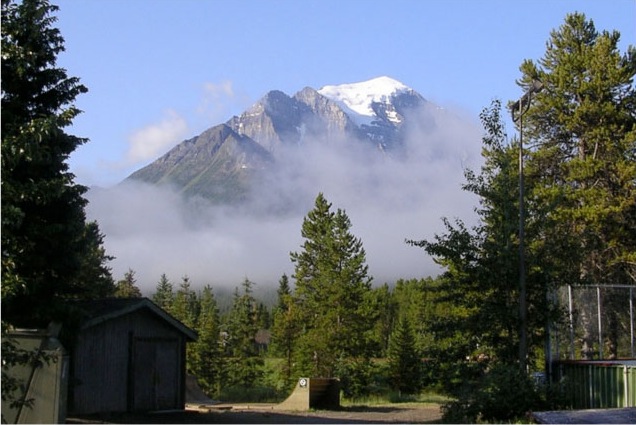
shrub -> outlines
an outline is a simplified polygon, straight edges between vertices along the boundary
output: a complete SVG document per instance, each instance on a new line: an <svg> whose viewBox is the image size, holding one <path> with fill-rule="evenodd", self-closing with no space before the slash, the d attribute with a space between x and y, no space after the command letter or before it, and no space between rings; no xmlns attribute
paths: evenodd
<svg viewBox="0 0 636 425"><path fill-rule="evenodd" d="M278 403L286 396L274 388L265 386L244 387L242 386L230 386L222 389L220 393L219 398L225 402L250 403Z"/></svg>
<svg viewBox="0 0 636 425"><path fill-rule="evenodd" d="M442 408L444 421L451 423L497 422L502 421L524 420L529 411L540 409L545 405L540 393L541 389L537 387L530 377L520 371L518 366L506 364L497 364L485 373L473 388L468 388L460 394L458 399L446 404Z"/></svg>

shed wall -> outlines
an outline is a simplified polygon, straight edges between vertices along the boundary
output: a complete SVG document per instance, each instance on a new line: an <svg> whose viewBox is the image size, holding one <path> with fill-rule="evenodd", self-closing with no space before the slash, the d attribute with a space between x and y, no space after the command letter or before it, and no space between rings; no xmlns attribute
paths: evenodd
<svg viewBox="0 0 636 425"><path fill-rule="evenodd" d="M113 318L81 331L72 354L72 377L70 383L70 412L77 414L132 411L137 410L153 410L154 404L147 402L142 406L138 405L143 397L151 397L156 393L156 385L169 385L168 392L173 391L173 396L163 398L162 408L180 409L184 407L185 369L185 336L158 318L148 310L142 309L119 317ZM174 349L175 353L169 362L159 362L162 368L173 368L168 374L172 381L159 383L151 377L138 384L141 369L151 364L158 365L139 353L134 354L139 341L145 341L144 345L157 341L163 344L169 343ZM147 373L153 374L153 369L146 369ZM137 405L134 399L137 393ZM159 357L162 351L159 346Z"/></svg>

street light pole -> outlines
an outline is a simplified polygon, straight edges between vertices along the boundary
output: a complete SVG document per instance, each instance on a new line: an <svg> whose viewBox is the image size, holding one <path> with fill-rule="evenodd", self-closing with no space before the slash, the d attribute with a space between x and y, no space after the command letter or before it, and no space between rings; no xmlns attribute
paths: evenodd
<svg viewBox="0 0 636 425"><path fill-rule="evenodd" d="M519 243L519 317L520 321L519 360L520 368L524 373L527 369L527 342L528 338L527 333L527 296L526 281L525 258L525 219L524 196L524 166L523 143L523 116L528 110L530 106L533 94L538 92L543 88L543 84L537 80L533 80L532 85L520 99L512 105L511 110L513 122L519 122L519 227L518 231Z"/></svg>

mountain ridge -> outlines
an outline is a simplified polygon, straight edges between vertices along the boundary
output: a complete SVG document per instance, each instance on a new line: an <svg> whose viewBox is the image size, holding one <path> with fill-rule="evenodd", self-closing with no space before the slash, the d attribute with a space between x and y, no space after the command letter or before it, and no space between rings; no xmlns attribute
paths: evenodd
<svg viewBox="0 0 636 425"><path fill-rule="evenodd" d="M279 90L271 90L241 114L207 129L197 136L183 141L153 162L131 174L124 181L140 181L156 185L171 185L186 196L200 196L216 203L236 203L246 199L254 181L273 167L282 166L276 162L285 150L315 143L365 144L381 152L399 151L404 138L403 131L409 122L409 115L414 114L428 103L419 93L398 81L387 77L379 77L365 82L325 86L317 90L307 86L291 96Z"/></svg>

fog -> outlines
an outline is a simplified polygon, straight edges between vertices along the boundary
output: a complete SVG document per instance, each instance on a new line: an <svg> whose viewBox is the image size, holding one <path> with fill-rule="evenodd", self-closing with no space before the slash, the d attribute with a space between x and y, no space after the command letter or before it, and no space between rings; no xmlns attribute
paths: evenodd
<svg viewBox="0 0 636 425"><path fill-rule="evenodd" d="M476 197L461 190L465 168L477 169L480 165L481 131L476 120L463 116L459 111L429 110L419 126L410 128L404 153L397 155L389 155L351 141L304 140L302 145L279 152L276 170L255 184L249 202L241 206L214 206L202 199L184 199L173 189L142 184L121 184L109 189L92 189L87 195L89 202L87 213L89 219L97 220L104 236L107 254L117 257L110 263L116 281L129 269L134 270L138 285L147 296L153 292L161 275L165 273L176 287L187 274L196 289L208 284L214 287L236 287L247 277L259 287L275 286L283 273L294 274L289 252L301 250L301 229L303 218L312 208L316 196L321 191L334 209L343 209L351 220L351 232L362 241L374 284L390 283L400 278L418 278L440 274L440 269L423 250L406 244L405 239L429 239L443 230L441 217L460 218L470 225L474 223Z"/></svg>

